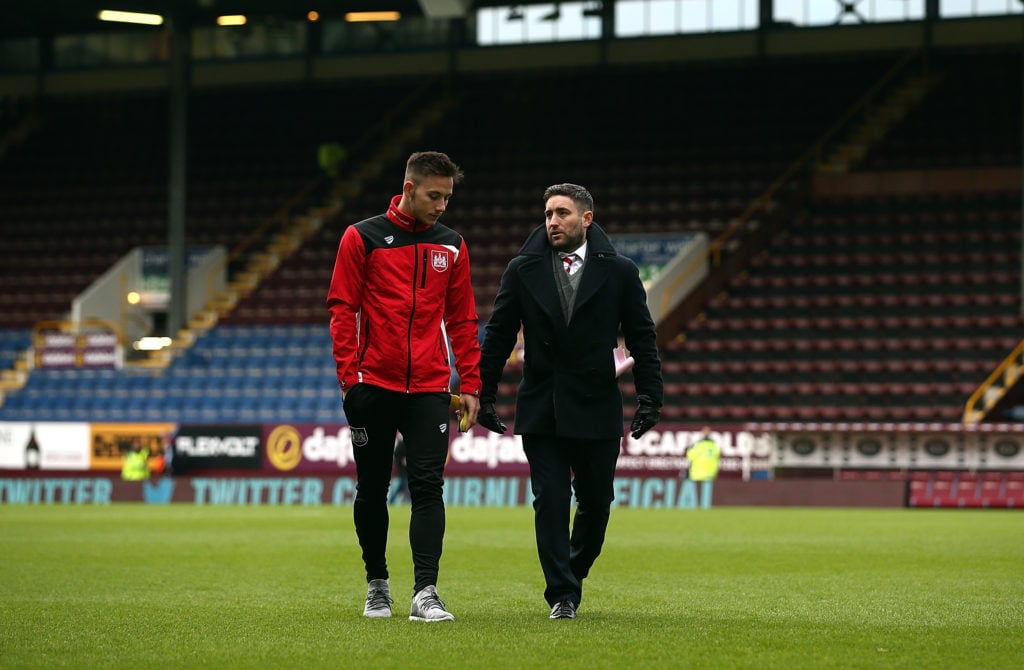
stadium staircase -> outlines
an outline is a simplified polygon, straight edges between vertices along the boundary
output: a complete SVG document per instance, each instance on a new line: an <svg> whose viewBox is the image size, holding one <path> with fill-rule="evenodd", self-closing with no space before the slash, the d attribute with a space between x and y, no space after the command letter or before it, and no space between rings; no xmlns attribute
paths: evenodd
<svg viewBox="0 0 1024 670"><path fill-rule="evenodd" d="M891 90L887 89L884 80L869 95L875 95L880 92L886 93L885 99L875 104L867 104L868 110L864 117L844 141L840 143L817 168L822 171L838 173L845 173L857 168L872 148L876 147L891 130L911 112L940 81L940 76L929 72L913 71L900 83Z"/></svg>
<svg viewBox="0 0 1024 670"><path fill-rule="evenodd" d="M164 366L191 346L197 338L221 322L246 323L246 312L255 312L267 317L262 323L304 323L312 319L311 303L290 291L258 290L275 276L275 271L313 238L327 221L338 217L345 208L345 202L358 196L365 181L375 177L421 135L425 126L438 121L449 101L443 97L425 101L434 81L423 84L371 125L370 129L358 137L345 152L350 155L340 174L332 179L323 174L310 182L277 211L244 239L229 254L229 268L244 258L244 264L240 270L232 273L227 289L216 296L204 310L190 319L188 327L179 333L171 350L157 353L152 359L159 366ZM297 215L294 210L313 199L313 204ZM253 252L250 247L269 238L270 242ZM274 304L265 305L262 298L276 299ZM283 318L275 318L272 313L277 309ZM322 303L316 316L323 316Z"/></svg>
<svg viewBox="0 0 1024 670"><path fill-rule="evenodd" d="M377 130L368 132L365 137L379 137L379 144L356 147L356 153L365 157L354 162L337 181L329 186L328 206L315 210L307 223L301 223L301 234L278 242L277 246L256 257L246 272L239 275L237 288L216 306L216 314L210 316L223 324L285 324L326 323L325 299L341 233L337 225L343 220L353 222L368 216L363 205L366 190L384 180L394 188L395 175L402 175L405 162L415 143L431 125L439 122L451 101L443 97L424 101L428 86L414 94L377 125ZM375 202L372 212L379 213L386 206L389 196ZM280 253L283 246L288 253Z"/></svg>

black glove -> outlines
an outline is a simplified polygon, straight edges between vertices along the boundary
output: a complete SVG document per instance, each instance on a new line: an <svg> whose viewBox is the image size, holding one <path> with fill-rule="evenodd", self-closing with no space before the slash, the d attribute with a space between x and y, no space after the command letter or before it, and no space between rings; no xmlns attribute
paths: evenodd
<svg viewBox="0 0 1024 670"><path fill-rule="evenodd" d="M493 432L502 434L506 432L507 428L495 410L493 398L480 398L480 406L477 417L477 423L482 426Z"/></svg>
<svg viewBox="0 0 1024 670"><path fill-rule="evenodd" d="M630 427L631 435L634 439L638 438L659 422L660 418L660 406L654 399L649 396L641 394L637 396L637 407Z"/></svg>

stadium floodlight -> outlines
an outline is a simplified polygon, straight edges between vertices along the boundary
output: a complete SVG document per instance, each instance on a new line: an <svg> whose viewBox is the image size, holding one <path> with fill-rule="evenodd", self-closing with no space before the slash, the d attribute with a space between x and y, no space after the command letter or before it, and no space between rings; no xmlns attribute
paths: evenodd
<svg viewBox="0 0 1024 670"><path fill-rule="evenodd" d="M133 349L140 351L158 351L172 345L172 339L169 337L163 337L147 336L140 339L133 343Z"/></svg>
<svg viewBox="0 0 1024 670"><path fill-rule="evenodd" d="M128 23L147 25L162 25L164 21L163 16L156 14L133 12L114 10L101 10L98 14L98 18L102 21Z"/></svg>
<svg viewBox="0 0 1024 670"><path fill-rule="evenodd" d="M344 17L346 22L377 22L398 21L401 17L401 13L397 11L368 11L364 12L347 12Z"/></svg>
<svg viewBox="0 0 1024 670"><path fill-rule="evenodd" d="M217 17L216 22L218 26L241 26L247 24L247 17L244 15L222 15Z"/></svg>

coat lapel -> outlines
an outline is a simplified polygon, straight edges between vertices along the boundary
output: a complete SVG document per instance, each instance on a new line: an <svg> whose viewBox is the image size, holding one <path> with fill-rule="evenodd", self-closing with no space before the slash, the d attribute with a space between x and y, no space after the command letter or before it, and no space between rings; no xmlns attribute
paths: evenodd
<svg viewBox="0 0 1024 670"><path fill-rule="evenodd" d="M596 295L608 278L606 259L596 255L588 259L584 267L577 293L573 315L574 319L584 305Z"/></svg>
<svg viewBox="0 0 1024 670"><path fill-rule="evenodd" d="M523 263L521 272L525 283L531 288L535 299L553 323L559 324L561 328L565 328L565 321L552 268L549 254L542 254L531 258L528 262Z"/></svg>

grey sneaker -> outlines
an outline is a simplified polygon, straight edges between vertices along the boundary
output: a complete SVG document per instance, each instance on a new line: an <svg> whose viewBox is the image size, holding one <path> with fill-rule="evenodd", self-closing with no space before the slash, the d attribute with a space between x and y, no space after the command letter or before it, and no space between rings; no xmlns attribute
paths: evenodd
<svg viewBox="0 0 1024 670"><path fill-rule="evenodd" d="M422 589L413 596L409 619L411 621L435 622L444 621L454 621L454 616L447 611L443 602L438 595L435 586L431 585Z"/></svg>
<svg viewBox="0 0 1024 670"><path fill-rule="evenodd" d="M549 619L576 619L576 606L571 600L564 600L557 603L553 606Z"/></svg>
<svg viewBox="0 0 1024 670"><path fill-rule="evenodd" d="M393 601L390 595L389 582L385 579L377 579L369 581L363 616L370 618L386 618L392 616L391 604Z"/></svg>

